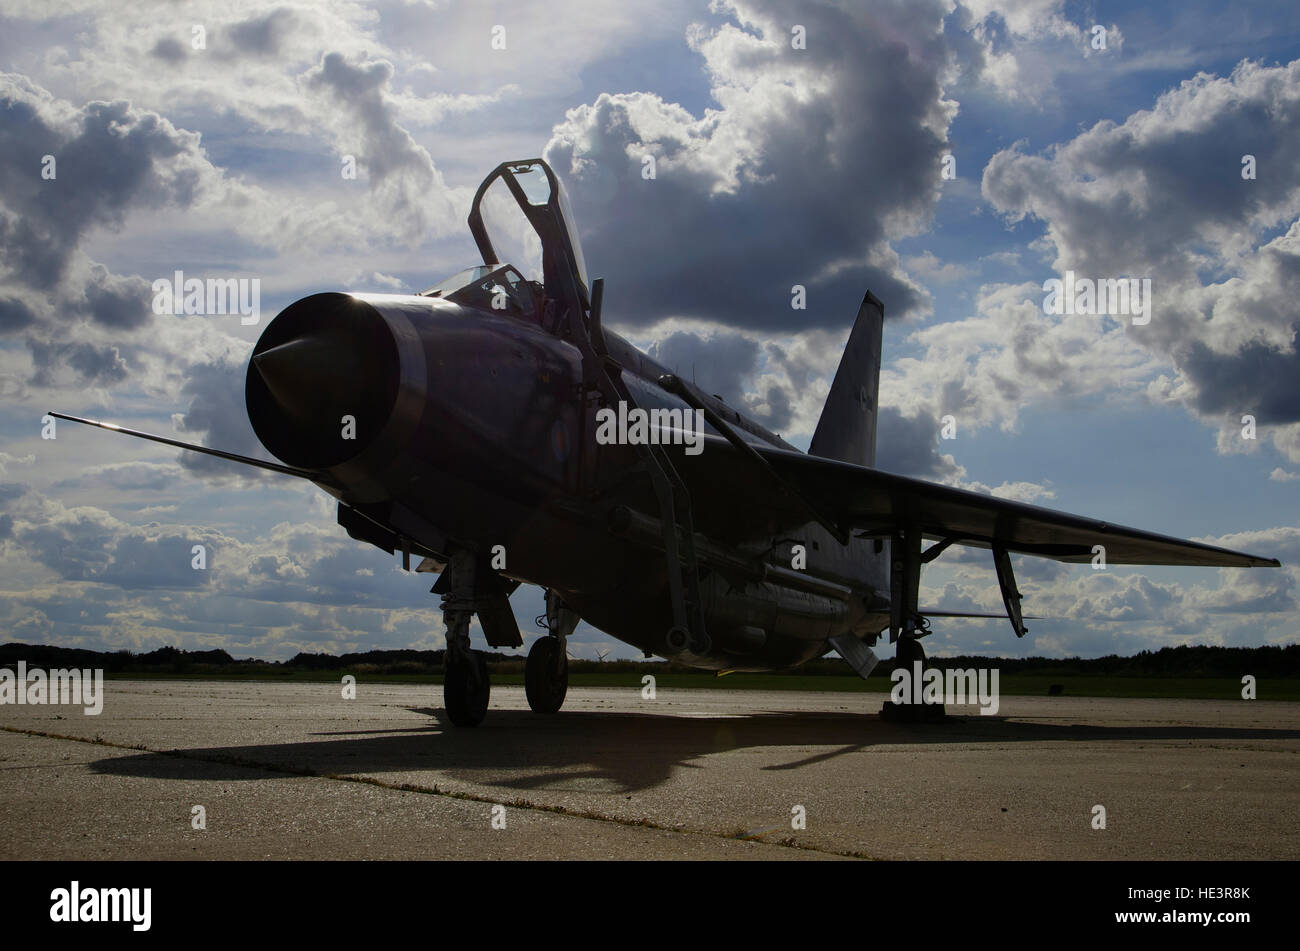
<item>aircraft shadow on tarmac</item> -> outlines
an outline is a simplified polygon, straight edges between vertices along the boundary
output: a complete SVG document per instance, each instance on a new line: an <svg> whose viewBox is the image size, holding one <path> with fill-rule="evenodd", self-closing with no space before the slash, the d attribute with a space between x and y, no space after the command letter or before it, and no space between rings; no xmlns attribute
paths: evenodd
<svg viewBox="0 0 1300 951"><path fill-rule="evenodd" d="M652 788L669 780L676 768L702 768L701 756L779 746L803 753L758 768L765 771L792 771L881 745L1083 741L1090 742L1258 740L1300 740L1300 730L1178 725L1111 726L1010 720L997 716L955 716L940 724L891 724L861 713L758 712L740 716L697 717L617 712L574 712L542 717L527 711L494 710L477 729L459 729L448 723L442 710L409 707L429 717L427 725L391 729L322 732L300 742L197 748L102 759L90 765L97 773L138 777L242 781L282 777L284 773L331 776L394 774L383 778L417 787L446 789L448 780L506 790L573 790L627 793Z"/></svg>

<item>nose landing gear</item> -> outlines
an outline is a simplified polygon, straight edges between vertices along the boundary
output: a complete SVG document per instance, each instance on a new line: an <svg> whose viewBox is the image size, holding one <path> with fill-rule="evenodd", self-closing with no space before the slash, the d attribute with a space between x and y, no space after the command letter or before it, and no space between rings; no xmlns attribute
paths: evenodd
<svg viewBox="0 0 1300 951"><path fill-rule="evenodd" d="M457 727L471 727L479 725L485 718L490 697L490 681L486 663L481 652L468 651L468 656L461 658L448 657L444 681L444 707L451 722Z"/></svg>
<svg viewBox="0 0 1300 951"><path fill-rule="evenodd" d="M443 691L444 708L453 725L460 727L475 727L485 719L490 696L490 681L485 658L481 653L471 649L469 629L475 606L474 597L475 562L469 553L457 552L450 559L445 570L447 577L447 590L441 595L447 642Z"/></svg>
<svg viewBox="0 0 1300 951"><path fill-rule="evenodd" d="M566 642L579 620L578 615L567 607L555 591L548 590L546 597L546 625L550 634L538 639L530 649L525 668L525 691L530 708L538 714L552 714L559 711L567 694L568 672Z"/></svg>

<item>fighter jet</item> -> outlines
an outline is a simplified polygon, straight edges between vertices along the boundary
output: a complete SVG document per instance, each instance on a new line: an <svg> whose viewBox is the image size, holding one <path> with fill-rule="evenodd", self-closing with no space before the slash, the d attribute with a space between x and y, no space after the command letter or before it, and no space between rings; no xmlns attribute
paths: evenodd
<svg viewBox="0 0 1300 951"><path fill-rule="evenodd" d="M1278 567L1280 562L880 471L874 467L884 304L866 291L807 454L665 366L602 325L603 280L590 281L564 187L547 162L533 158L498 165L476 191L467 222L483 261L417 294L317 293L289 305L266 327L251 354L244 395L251 426L276 463L59 413L52 415L311 481L338 500L338 522L352 538L401 556L403 569L434 573L446 628L445 711L452 724L470 728L484 720L491 691L485 658L470 642L473 615L491 648L518 648L523 641L508 598L520 583L545 589L544 631L527 654L525 694L533 711L553 715L565 700L568 680L566 641L580 619L652 656L715 671L759 671L796 666L835 650L864 678L878 662L873 648L886 633L902 663L922 662L930 618L955 615L918 606L920 569L954 544L990 549L1006 616L1017 637L1027 632L1010 556L1022 554L1075 563ZM541 246L540 281L498 258L482 212L489 186L507 194Z"/></svg>

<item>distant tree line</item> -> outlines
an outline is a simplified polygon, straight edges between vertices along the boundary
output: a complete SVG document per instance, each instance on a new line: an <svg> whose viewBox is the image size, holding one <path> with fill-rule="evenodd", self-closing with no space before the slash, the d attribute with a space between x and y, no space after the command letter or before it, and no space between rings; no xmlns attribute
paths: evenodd
<svg viewBox="0 0 1300 951"><path fill-rule="evenodd" d="M30 667L55 668L100 668L113 673L197 673L287 674L299 671L347 671L389 674L437 674L443 671L444 651L404 649L367 651L335 655L324 653L299 653L286 662L235 659L223 649L192 651L169 646L143 653L124 650L106 652L39 644L8 643L0 646L0 667L14 668L20 659ZM1004 674L1204 677L1238 677L1248 673L1257 677L1300 678L1300 644L1258 647L1182 646L1142 652L1130 656L1110 655L1098 658L1005 658L963 655L929 660L933 667L996 667ZM692 669L655 661L627 660L573 660L570 667L574 672L643 673L648 669L687 672ZM798 675L844 675L849 671L845 663L833 654L786 672ZM523 656L487 651L487 660L500 673L517 673L523 671ZM892 658L881 661L875 675L887 677L894 667ZM880 654L892 650L882 645Z"/></svg>

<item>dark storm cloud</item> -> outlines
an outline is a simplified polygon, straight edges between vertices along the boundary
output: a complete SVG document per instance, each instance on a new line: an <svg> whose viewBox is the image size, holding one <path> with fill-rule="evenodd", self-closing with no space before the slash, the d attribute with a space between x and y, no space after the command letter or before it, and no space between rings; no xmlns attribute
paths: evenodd
<svg viewBox="0 0 1300 951"><path fill-rule="evenodd" d="M211 533L188 533L180 529L161 529L156 526L132 527L119 522L102 510L92 508L63 509L38 523L24 522L12 537L38 562L51 569L63 580L104 582L130 589L149 588L195 588L207 584L209 573L192 568L192 546L199 542L207 546L209 559L214 554Z"/></svg>
<svg viewBox="0 0 1300 951"><path fill-rule="evenodd" d="M677 331L651 344L648 351L653 358L683 378L700 383L732 406L740 406L744 392L744 381L755 371L760 346L753 340L738 333L719 333L704 337L687 331Z"/></svg>
<svg viewBox="0 0 1300 951"><path fill-rule="evenodd" d="M27 219L13 215L0 207L0 253L0 277L33 287L42 295L64 270L70 250L42 233ZM8 198L0 192L0 205Z"/></svg>
<svg viewBox="0 0 1300 951"><path fill-rule="evenodd" d="M760 347L759 343L739 333L719 331L705 337L689 331L674 331L647 348L652 357L684 378L698 381L699 385L769 428L779 432L789 426L793 417L792 392L787 386L770 383L759 394L747 393L745 383L761 371L760 358L764 353L772 366L781 369L796 388L808 383L813 373L803 360L794 359L775 343ZM939 423L923 413L905 417L898 409L886 406L879 411L876 467L901 474L939 480L957 476L959 468L939 452Z"/></svg>
<svg viewBox="0 0 1300 951"><path fill-rule="evenodd" d="M544 154L568 183L593 275L607 276L611 318L635 326L672 314L708 318L745 328L793 330L843 326L868 286L886 303L890 317L906 316L928 303L924 293L907 279L889 251L889 240L924 225L936 201L949 107L942 102L941 77L957 57L940 30L946 4L924 1L875 10L810 2L790 11L768 1L738 4L749 31L731 27L692 40L707 62L722 109L698 118L650 93L602 94L593 104L573 110L555 132ZM808 288L808 309L791 310L791 287L798 283ZM806 26L807 50L791 49L790 23ZM655 180L642 179L642 155L654 155L658 164Z"/></svg>
<svg viewBox="0 0 1300 951"><path fill-rule="evenodd" d="M97 510L86 510L72 513L60 521L47 520L37 524L29 524L14 535L15 540L39 562L54 571L64 580L90 580L106 569L111 560L111 551L117 539L106 514Z"/></svg>
<svg viewBox="0 0 1300 951"><path fill-rule="evenodd" d="M138 205L155 207L170 203L187 205L193 201L200 183L199 169L170 161L197 149L198 135L177 130L158 114L133 109L127 102L89 102L74 114L58 107L48 95L21 76L0 75L0 200L7 225L0 229L0 259L8 263L9 277L38 290L52 290L64 275L73 251L89 228L119 226L127 209ZM45 155L54 156L55 179L42 179Z"/></svg>
<svg viewBox="0 0 1300 951"><path fill-rule="evenodd" d="M393 75L393 65L386 61L378 60L355 64L350 64L342 53L332 52L324 56L318 69L308 77L309 86L327 89L342 99L357 107L376 126L383 125L388 116L388 111L382 100L381 93Z"/></svg>
<svg viewBox="0 0 1300 951"><path fill-rule="evenodd" d="M766 412L758 414L759 420L770 429L782 431L793 421L793 410L789 394L785 388L775 384L769 384L766 391L762 396L766 403ZM754 407L750 406L751 413L755 413Z"/></svg>
<svg viewBox="0 0 1300 951"><path fill-rule="evenodd" d="M1239 289L1230 300L1231 310L1224 308L1228 318L1257 329L1286 327L1286 334L1269 333L1270 339L1249 339L1236 348L1213 347L1189 334L1186 340L1175 344L1171 353L1180 369L1195 385L1194 408L1202 414L1224 414L1237 419L1244 413L1254 414L1260 424L1282 425L1300 422L1300 278L1300 222L1295 223L1289 233L1260 249ZM1289 337L1289 346L1276 343L1276 336ZM1205 333L1206 319L1197 320L1197 328ZM1300 174L1296 174L1296 186L1300 189Z"/></svg>
<svg viewBox="0 0 1300 951"><path fill-rule="evenodd" d="M0 334L24 329L35 323L37 318L29 306L20 299L13 297L0 297Z"/></svg>
<svg viewBox="0 0 1300 951"><path fill-rule="evenodd" d="M954 464L939 453L939 426L936 420L923 414L907 417L894 407L881 407L877 423L877 443L876 468L894 473L936 481L951 477L959 471Z"/></svg>
<svg viewBox="0 0 1300 951"><path fill-rule="evenodd" d="M28 340L34 367L32 382L41 386L51 386L60 384L63 370L72 370L77 385L105 385L125 380L128 374L126 364L115 346L76 342L46 343L36 340Z"/></svg>
<svg viewBox="0 0 1300 951"><path fill-rule="evenodd" d="M757 341L738 333L720 332L705 336L687 331L676 331L649 346L649 355L684 379L690 380L770 429L780 431L788 427L793 418L792 399L784 386L769 382L760 394L748 394L745 383L758 371L762 349Z"/></svg>
<svg viewBox="0 0 1300 951"><path fill-rule="evenodd" d="M429 176L432 185L432 164L427 153L416 144L408 132L399 125L383 94L393 75L393 65L383 60L351 64L342 54L335 52L324 56L319 68L308 75L308 88L327 92L348 109L359 122L363 149L359 159L374 183L380 183L389 176L404 171Z"/></svg>
<svg viewBox="0 0 1300 951"><path fill-rule="evenodd" d="M89 281L85 287L85 316L107 328L129 330L141 327L152 319L151 301L152 296L150 283L139 276L115 276L100 264L91 265Z"/></svg>
<svg viewBox="0 0 1300 951"><path fill-rule="evenodd" d="M1252 413L1262 425L1300 422L1300 338L1299 333L1293 340L1291 351L1280 350L1256 341L1229 355L1215 353L1199 340L1184 349L1180 362L1182 370L1196 383L1195 408L1206 415Z"/></svg>
<svg viewBox="0 0 1300 951"><path fill-rule="evenodd" d="M193 545L204 544L206 561L213 562L220 557L220 551L206 539L200 539L178 531L167 531L155 536L129 534L120 538L113 549L111 563L93 580L117 585L125 589L176 588L197 588L209 584L211 576L208 570L194 569L193 564Z"/></svg>
<svg viewBox="0 0 1300 951"><path fill-rule="evenodd" d="M142 208L191 206L204 188L204 175L215 175L198 146L198 135L178 130L158 114L135 109L125 102L91 102L79 108L57 100L22 77L0 74L0 218L0 282L0 332L21 332L32 359L32 383L39 386L105 387L125 381L140 363L140 352L157 343L142 333L154 325L151 283L140 276L119 275L85 257L78 246L95 229L118 227L130 211ZM169 370L187 377L181 391L193 399L185 419L193 430L207 432L216 446L259 454L242 403L242 368L204 364L191 368L189 355L169 355ZM185 459L190 468L215 475L229 474L231 466L200 457ZM55 177L44 180L42 156L55 156Z"/></svg>

